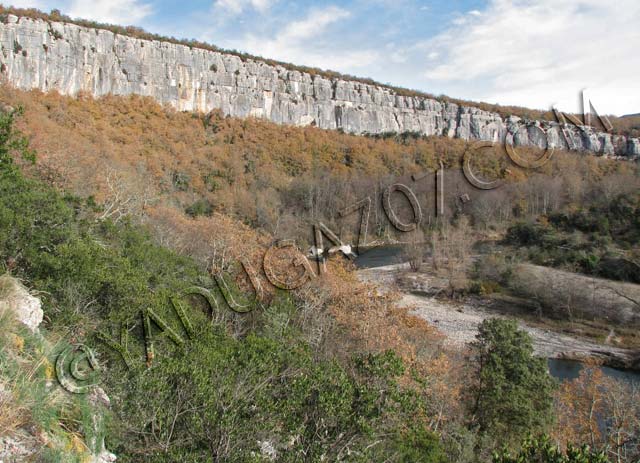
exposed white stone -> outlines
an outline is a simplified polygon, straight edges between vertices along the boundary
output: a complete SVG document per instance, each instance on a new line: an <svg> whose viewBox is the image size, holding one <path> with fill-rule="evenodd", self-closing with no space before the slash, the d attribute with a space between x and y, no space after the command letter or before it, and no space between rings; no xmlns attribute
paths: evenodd
<svg viewBox="0 0 640 463"><path fill-rule="evenodd" d="M43 319L43 311L41 307L41 302L39 298L32 296L26 291L22 294L22 298L18 302L17 308L18 320L24 324L33 331L35 332Z"/></svg>
<svg viewBox="0 0 640 463"><path fill-rule="evenodd" d="M277 458L277 451L271 442L267 440L263 441L258 441L258 446L259 444L261 454L269 460L274 462Z"/></svg>
<svg viewBox="0 0 640 463"><path fill-rule="evenodd" d="M91 458L90 462L93 463L112 463L116 461L117 460L117 456L105 450L106 451L103 451L97 455L93 455Z"/></svg>
<svg viewBox="0 0 640 463"><path fill-rule="evenodd" d="M34 445L29 439L25 439L9 436L0 436L0 463L9 462L29 461L29 457L33 456L36 452Z"/></svg>
<svg viewBox="0 0 640 463"><path fill-rule="evenodd" d="M0 288L2 292L0 295L0 308L6 308L12 311L17 320L28 327L32 332L36 332L43 319L43 312L40 299L31 295L27 289L17 280L7 275L3 275L0 279Z"/></svg>
<svg viewBox="0 0 640 463"><path fill-rule="evenodd" d="M100 431L104 426L104 408L110 407L110 399L102 388L96 387L89 393L88 400L95 410L91 418L92 424L94 428L94 433L87 443L89 447L93 452L91 459L91 463L111 463L117 461L117 456L110 452L106 449L103 435Z"/></svg>

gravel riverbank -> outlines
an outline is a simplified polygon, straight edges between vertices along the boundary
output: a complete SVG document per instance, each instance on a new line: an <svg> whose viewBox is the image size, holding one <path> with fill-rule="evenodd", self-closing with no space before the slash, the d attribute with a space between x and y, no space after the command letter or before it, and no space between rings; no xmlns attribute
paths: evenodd
<svg viewBox="0 0 640 463"><path fill-rule="evenodd" d="M446 343L453 347L462 347L474 340L480 323L486 318L497 317L507 318L507 316L491 309L490 304L483 304L482 300L452 301L427 295L421 295L398 288L396 281L398 274L408 267L406 263L381 267L358 270L360 280L377 284L381 291L391 288L399 289L402 294L401 305L412 309L412 313L428 321L440 330L447 338ZM599 344L589 340L527 325L522 320L518 320L520 326L532 336L536 354L548 358L560 358L580 360L593 359L608 366L639 369L636 351L616 347L611 345Z"/></svg>

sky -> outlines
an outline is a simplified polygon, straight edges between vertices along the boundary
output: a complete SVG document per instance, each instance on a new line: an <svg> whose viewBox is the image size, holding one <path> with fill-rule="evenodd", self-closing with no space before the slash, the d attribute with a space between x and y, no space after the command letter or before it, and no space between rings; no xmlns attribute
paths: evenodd
<svg viewBox="0 0 640 463"><path fill-rule="evenodd" d="M45 12L55 8L70 16L124 25L134 25L162 35L205 41L221 47L301 65L307 65L373 79L379 82L462 99L543 109L554 106L563 111L580 112L580 93L583 89L599 113L619 115L640 113L640 0L438 0L323 0L314 2L281 0L195 0L178 2L162 0L13 0L13 7L37 7Z"/></svg>

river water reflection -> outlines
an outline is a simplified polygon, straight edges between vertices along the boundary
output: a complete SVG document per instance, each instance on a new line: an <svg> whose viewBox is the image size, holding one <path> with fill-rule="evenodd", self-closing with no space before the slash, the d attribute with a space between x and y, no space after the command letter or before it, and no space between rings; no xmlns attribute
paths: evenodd
<svg viewBox="0 0 640 463"><path fill-rule="evenodd" d="M574 379L578 377L580 372L584 366L581 362L571 360L559 359L547 359L550 374L561 381ZM627 382L634 382L640 385L640 372L616 369L611 367L603 366L604 367L599 367L606 376L621 379Z"/></svg>
<svg viewBox="0 0 640 463"><path fill-rule="evenodd" d="M356 266L361 269L368 268L372 268L402 263L405 260L403 254L403 249L401 245L385 245L383 246L379 246L360 252L355 260Z"/></svg>

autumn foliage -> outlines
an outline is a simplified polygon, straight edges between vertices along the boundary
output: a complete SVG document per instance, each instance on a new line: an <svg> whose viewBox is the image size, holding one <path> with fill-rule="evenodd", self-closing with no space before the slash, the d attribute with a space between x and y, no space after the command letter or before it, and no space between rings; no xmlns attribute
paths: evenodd
<svg viewBox="0 0 640 463"><path fill-rule="evenodd" d="M557 394L558 420L555 431L555 438L564 445L570 442L584 442L595 448L604 448L612 461L636 461L640 456L639 436L640 430L640 393L637 383L626 382L604 375L600 368L584 368L577 379L564 382Z"/></svg>

